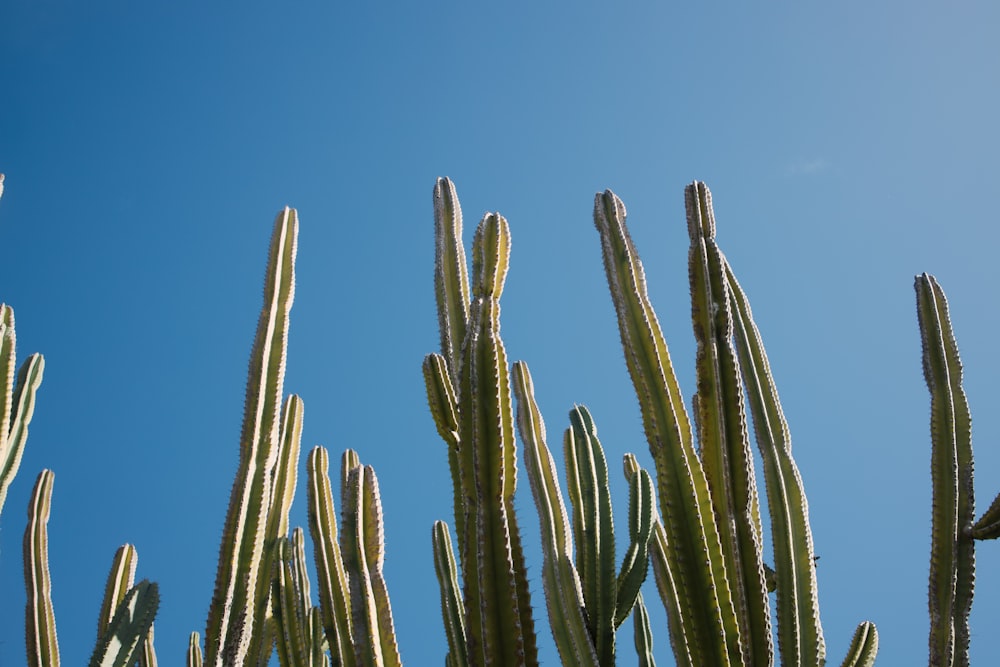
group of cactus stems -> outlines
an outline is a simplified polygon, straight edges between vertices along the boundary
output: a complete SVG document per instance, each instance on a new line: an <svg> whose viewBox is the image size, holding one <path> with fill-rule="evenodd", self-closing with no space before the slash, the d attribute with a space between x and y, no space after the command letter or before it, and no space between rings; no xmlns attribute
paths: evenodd
<svg viewBox="0 0 1000 667"><path fill-rule="evenodd" d="M450 526L439 520L431 537L450 667L537 665L537 637L514 501L518 464L515 431L524 447L523 462L540 521L543 561L541 570L549 627L563 665L616 665L616 631L631 614L639 665L653 665L652 630L641 590L651 563L676 665L824 665L826 658L806 497L765 352L745 294L716 241L710 191L697 181L686 189L692 319L697 344L697 386L690 417L646 289L642 265L625 225L625 205L610 190L596 195L594 216L629 373L636 391L656 478L626 453L622 469L629 488L627 551L618 561L606 459L592 414L582 405L573 406L562 441L568 510L526 363L509 364L500 334L499 307L511 246L508 222L498 213L484 215L474 234L471 275L463 246L461 209L452 181L439 179L434 189L435 285L442 351L425 357L423 368L431 414L446 447L452 481L457 562ZM304 403L294 394L282 400L289 318L293 298L298 215L288 207L277 215L270 248L263 303L250 361L238 468L225 521L216 582L204 636L190 634L187 666L267 665L276 653L281 666L401 666L385 578L382 510L376 474L349 449L341 458L339 531L326 449L317 445L307 456L309 523L320 605L313 605L303 529L289 527L289 512L296 488ZM924 371L931 395L933 511L929 600L931 665L967 665L976 540L1000 536L1000 496L980 520L974 521L970 416L944 293L931 275L915 279ZM160 600L156 583L135 580L138 554L128 543L115 552L99 614L92 666L154 667L153 620ZM60 664L46 542L54 475L47 469L39 475L29 504L24 543L27 659L32 667ZM0 431L0 511L20 462L45 364L40 354L30 356L15 375L14 311L0 305L0 357L4 426ZM859 624L842 665L873 665L879 640L873 623ZM766 556L748 413L765 482L772 554Z"/></svg>

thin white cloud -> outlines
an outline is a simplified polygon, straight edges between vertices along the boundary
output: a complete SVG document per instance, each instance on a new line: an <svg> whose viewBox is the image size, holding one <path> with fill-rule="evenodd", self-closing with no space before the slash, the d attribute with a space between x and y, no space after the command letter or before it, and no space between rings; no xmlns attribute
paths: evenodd
<svg viewBox="0 0 1000 667"><path fill-rule="evenodd" d="M823 158L811 158L813 159L802 160L792 163L787 169L788 175L813 174L826 170L830 164Z"/></svg>

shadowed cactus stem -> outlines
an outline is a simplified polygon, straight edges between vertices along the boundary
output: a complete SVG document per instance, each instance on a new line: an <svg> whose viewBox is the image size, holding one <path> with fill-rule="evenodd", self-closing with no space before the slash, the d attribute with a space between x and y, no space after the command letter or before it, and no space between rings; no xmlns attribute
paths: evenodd
<svg viewBox="0 0 1000 667"><path fill-rule="evenodd" d="M971 416L962 384L962 367L949 316L946 296L932 275L922 274L916 278L915 285L923 352L924 375L931 394L932 478L933 493L932 536L929 594L930 628L930 665L951 666L969 665L969 618L973 596L975 562L972 529L974 517L973 460L971 438Z"/></svg>

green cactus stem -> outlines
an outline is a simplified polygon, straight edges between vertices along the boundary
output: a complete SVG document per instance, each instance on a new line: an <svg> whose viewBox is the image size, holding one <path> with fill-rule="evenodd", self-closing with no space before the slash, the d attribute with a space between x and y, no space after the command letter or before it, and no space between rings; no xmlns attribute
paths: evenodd
<svg viewBox="0 0 1000 667"><path fill-rule="evenodd" d="M28 663L30 667L59 667L59 652L54 611L51 596L51 580L48 562L48 539L47 526L51 511L51 499L55 473L44 469L37 478L28 507L28 524L25 531L23 545L23 556L27 597L26 612L26 638Z"/></svg>
<svg viewBox="0 0 1000 667"><path fill-rule="evenodd" d="M844 661L841 667L870 667L874 665L878 648L878 631L873 623L866 621L860 624L856 630Z"/></svg>
<svg viewBox="0 0 1000 667"><path fill-rule="evenodd" d="M461 211L453 184L446 179L439 179L434 190L436 254L435 287L441 336L441 354L425 358L424 372L432 414L448 448L448 458L453 478L454 507L464 594L469 662L473 665L536 665L537 653L526 573L513 502L516 479L516 457L507 355L499 335L499 302L509 262L510 238L507 222L500 214L487 214L478 225L474 239L470 288L461 238Z"/></svg>
<svg viewBox="0 0 1000 667"><path fill-rule="evenodd" d="M189 643L186 655L186 667L203 667L203 657L200 642L200 637L198 632L192 632L189 638Z"/></svg>
<svg viewBox="0 0 1000 667"><path fill-rule="evenodd" d="M90 667L132 667L143 654L143 644L148 635L159 604L158 585L144 580L129 589L118 606L112 619L98 642L90 662Z"/></svg>
<svg viewBox="0 0 1000 667"><path fill-rule="evenodd" d="M41 354L33 354L22 365L15 378L16 340L13 309L5 304L0 304L0 389L0 425L0 501L0 515L3 509L9 486L18 472L34 409L36 393L42 381L44 370L44 360Z"/></svg>
<svg viewBox="0 0 1000 667"><path fill-rule="evenodd" d="M639 667L655 667L655 660L653 654L653 639L648 613L640 593L636 599L633 613L634 631L634 641Z"/></svg>
<svg viewBox="0 0 1000 667"><path fill-rule="evenodd" d="M439 583L443 619L449 650L446 661L456 667L467 667L469 663L464 608L451 538L448 526L444 521L436 521L433 527L432 536L435 570Z"/></svg>
<svg viewBox="0 0 1000 667"><path fill-rule="evenodd" d="M779 650L784 664L821 664L825 658L825 642L820 621L813 543L808 514L808 504L801 476L791 452L791 439L761 337L753 318L748 299L727 263L726 276L734 311L735 337L758 448L761 454L767 494L775 565L774 569Z"/></svg>
<svg viewBox="0 0 1000 667"><path fill-rule="evenodd" d="M534 397L534 389L530 373L525 362L516 362L513 367L513 388L517 401L517 423L525 451L524 459L530 486L539 515L543 554L542 578L551 629L563 664L567 666L596 666L600 663L589 625L583 590L574 556L571 524L556 473L555 464L546 443L545 425Z"/></svg>
<svg viewBox="0 0 1000 667"><path fill-rule="evenodd" d="M918 315L922 341L924 374L931 395L932 481L932 538L929 593L930 628L929 641L931 665L960 666L969 665L969 622L974 588L974 540L971 533L974 517L973 465L971 438L971 416L962 384L962 367L950 319L945 294L933 276L923 274L915 278Z"/></svg>
<svg viewBox="0 0 1000 667"><path fill-rule="evenodd" d="M377 479L372 466L362 466L355 452L348 450L344 455L344 505L341 538L341 548L350 587L352 624L355 653L358 664L373 667L401 667L388 592L383 573L384 543L381 502Z"/></svg>
<svg viewBox="0 0 1000 667"><path fill-rule="evenodd" d="M744 663L768 665L772 654L770 618L762 556L762 532L753 461L748 438L739 363L733 345L733 319L725 272L725 259L715 240L716 227L710 192L704 184L695 182L684 190L690 240L689 263L693 325L697 346L696 364L698 389L694 402L700 454L710 488L725 559L727 577L733 594L744 651Z"/></svg>
<svg viewBox="0 0 1000 667"><path fill-rule="evenodd" d="M693 443L691 427L663 335L647 294L644 271L625 224L626 212L623 202L609 190L595 197L594 221L601 238L603 258L627 364L639 400L645 432L655 465L660 505L671 510L664 515L662 548L668 570L664 575L671 583L671 599L663 601L684 627L684 648L695 665L725 665L742 663L744 651L732 595L726 573L725 561L707 478Z"/></svg>
<svg viewBox="0 0 1000 667"><path fill-rule="evenodd" d="M307 460L308 482L309 525L314 548L314 557L318 581L318 588L323 624L334 665L351 667L355 665L351 612L350 589L338 539L337 526L337 516L333 501L332 488L329 476L329 454L325 448L317 446L310 453Z"/></svg>
<svg viewBox="0 0 1000 667"><path fill-rule="evenodd" d="M232 492L221 545L215 592L210 608L206 631L205 662L216 667L256 662L264 617L262 613L270 594L272 548L266 548L279 536L268 533L268 527L280 523L271 519L276 464L281 460L281 424L279 418L285 363L289 314L294 295L294 269L298 228L297 213L288 207L276 217L265 281L264 301L251 357L240 446L240 461Z"/></svg>

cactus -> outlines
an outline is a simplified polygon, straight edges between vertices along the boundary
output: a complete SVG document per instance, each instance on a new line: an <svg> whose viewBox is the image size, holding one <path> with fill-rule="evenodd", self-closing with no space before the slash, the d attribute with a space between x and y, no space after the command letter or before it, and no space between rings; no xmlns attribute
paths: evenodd
<svg viewBox="0 0 1000 667"><path fill-rule="evenodd" d="M143 580L129 589L117 606L117 610L99 639L90 663L90 667L129 667L144 659L145 652L144 643L148 637L159 602L157 584Z"/></svg>
<svg viewBox="0 0 1000 667"><path fill-rule="evenodd" d="M297 399L290 399L279 420L285 363L289 314L294 295L294 269L298 228L297 213L287 207L276 219L265 282L264 301L251 358L240 447L240 463L230 500L220 551L215 591L209 613L205 638L205 663L216 666L253 663L266 660L272 646L264 640L273 567L274 547L281 526L287 525L287 496L279 486L291 475L295 465L283 450L287 440L300 431L301 411Z"/></svg>
<svg viewBox="0 0 1000 667"><path fill-rule="evenodd" d="M54 611L51 596L52 585L48 563L48 536L47 525L51 512L51 503L54 474L49 470L43 470L37 477L29 505L27 526L25 531L23 556L27 596L26 615L26 636L28 664L32 667L59 667L59 654Z"/></svg>
<svg viewBox="0 0 1000 667"><path fill-rule="evenodd" d="M922 342L924 375L931 395L932 540L929 585L930 630L929 635L930 664L959 667L969 665L969 618L973 599L975 563L975 539L989 539L997 536L987 527L996 522L996 501L978 522L974 522L973 454L971 439L971 415L962 383L962 367L944 292L933 276L923 274L915 278L918 316Z"/></svg>
<svg viewBox="0 0 1000 667"><path fill-rule="evenodd" d="M133 545L125 544L116 551L105 589L105 594L98 618L97 635L99 644L108 633L117 611L124 601L127 594L135 585L135 577L138 561L137 551ZM142 646L137 659L141 667L156 667L157 662L154 648L152 619L150 619L149 629L142 641Z"/></svg>
<svg viewBox="0 0 1000 667"><path fill-rule="evenodd" d="M615 540L606 462L593 420L585 407L577 406L570 413L571 425L563 438L569 493L573 507L573 520L569 521L550 452L545 441L545 427L534 397L533 384L526 363L516 362L513 369L514 391L518 401L517 422L525 450L525 462L534 499L540 516L544 558L542 576L552 631L564 665L615 665L615 632L635 606L648 567L647 544L652 533L653 485L647 472L636 467L627 478L630 483L629 533L630 544L617 577L615 563ZM574 541L577 548L575 560L572 553ZM643 654L649 649L637 647Z"/></svg>
<svg viewBox="0 0 1000 667"><path fill-rule="evenodd" d="M762 530L747 429L744 393L752 411L757 443L763 462L774 546L778 645L783 664L822 665L825 661L825 645L820 624L808 509L800 476L792 458L788 433L762 345L745 297L715 240L715 222L708 187L696 182L685 190L690 247L689 262L694 330L698 345L697 380L694 410L699 447L695 450L690 424L664 338L647 295L643 268L625 225L626 209L610 190L596 196L594 218L601 240L605 267L629 371L639 399L645 430L656 468L661 508L665 508L664 520L656 526L650 548L659 591L667 609L673 649L678 665L771 664L774 660L767 594L769 575L761 554ZM874 655L873 642L866 642L866 655Z"/></svg>
<svg viewBox="0 0 1000 667"><path fill-rule="evenodd" d="M516 455L509 374L505 349L499 335L499 302L508 266L510 239L507 221L499 214L486 214L477 228L473 245L472 283L469 287L461 238L462 214L452 182L439 178L434 190L436 254L435 287L441 338L441 354L426 356L423 367L429 402L439 432L447 444L454 491L454 509L463 584L467 653L469 665L537 665L537 650L524 561L513 501L516 482ZM452 584L448 579L441 579L442 588ZM453 649L449 652L454 660L460 654Z"/></svg>
<svg viewBox="0 0 1000 667"><path fill-rule="evenodd" d="M0 411L0 478L0 512L1 516L9 486L18 472L29 427L33 415L36 393L41 383L44 370L44 360L41 354L33 354L23 364L17 374L15 383L16 341L13 308L0 303L0 383L0 398L3 402Z"/></svg>

